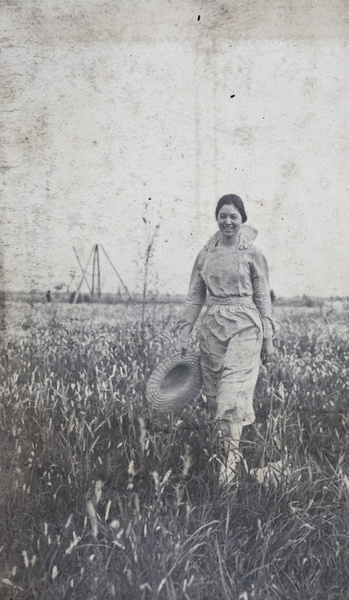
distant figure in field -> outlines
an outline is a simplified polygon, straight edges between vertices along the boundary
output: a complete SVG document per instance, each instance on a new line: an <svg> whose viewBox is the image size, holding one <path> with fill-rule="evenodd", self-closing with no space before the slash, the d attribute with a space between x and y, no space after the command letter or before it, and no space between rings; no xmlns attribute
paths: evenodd
<svg viewBox="0 0 349 600"><path fill-rule="evenodd" d="M273 290L270 290L270 295L271 303L274 304L276 298L275 294Z"/></svg>
<svg viewBox="0 0 349 600"><path fill-rule="evenodd" d="M274 330L267 262L263 254L253 243L257 233L254 228L244 224L247 218L242 198L229 193L218 200L215 214L219 229L199 253L194 265L183 316L174 329L178 337L176 347L178 352L185 353L193 327L207 298L208 307L202 319L200 342L201 367L204 380L204 390L210 410L214 412L215 418L219 422L226 453L220 472L220 483L234 482L236 465L240 458L239 445L243 427L254 422L253 396L260 365L260 355L266 363L274 352L273 340Z"/></svg>
<svg viewBox="0 0 349 600"><path fill-rule="evenodd" d="M46 299L49 304L51 301L51 292L49 289L46 294Z"/></svg>

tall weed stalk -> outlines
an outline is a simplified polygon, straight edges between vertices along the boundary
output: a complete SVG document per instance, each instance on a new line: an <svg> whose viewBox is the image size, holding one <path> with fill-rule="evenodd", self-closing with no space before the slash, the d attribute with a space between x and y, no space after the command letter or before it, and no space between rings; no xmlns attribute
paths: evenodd
<svg viewBox="0 0 349 600"><path fill-rule="evenodd" d="M150 204L151 198L145 203L144 208L143 222L145 226L146 244L143 266L143 275L142 298L141 323L141 350L143 353L145 346L145 336L146 314L146 310L148 303L148 297L147 297L149 281L149 271L155 248L155 243L159 232L160 224L158 221L154 226L150 216ZM159 215L157 215L158 219Z"/></svg>

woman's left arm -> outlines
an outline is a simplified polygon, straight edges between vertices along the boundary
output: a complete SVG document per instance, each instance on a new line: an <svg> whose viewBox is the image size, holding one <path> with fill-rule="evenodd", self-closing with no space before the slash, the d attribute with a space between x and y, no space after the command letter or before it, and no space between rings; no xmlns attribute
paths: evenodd
<svg viewBox="0 0 349 600"><path fill-rule="evenodd" d="M260 250L256 249L251 266L251 276L253 288L253 298L258 310L262 321L263 329L263 336L262 359L267 363L274 351L273 339L274 333L274 325L272 317L272 307L270 295L268 263Z"/></svg>

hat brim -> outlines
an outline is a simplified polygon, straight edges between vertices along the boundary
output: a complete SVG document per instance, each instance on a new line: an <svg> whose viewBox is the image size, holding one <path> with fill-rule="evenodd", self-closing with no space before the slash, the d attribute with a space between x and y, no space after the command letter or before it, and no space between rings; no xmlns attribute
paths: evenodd
<svg viewBox="0 0 349 600"><path fill-rule="evenodd" d="M193 353L188 354L183 357L177 353L170 356L161 363L158 366L149 378L146 389L146 396L149 403L159 412L169 412L182 409L192 404L200 392L203 384L199 355Z"/></svg>

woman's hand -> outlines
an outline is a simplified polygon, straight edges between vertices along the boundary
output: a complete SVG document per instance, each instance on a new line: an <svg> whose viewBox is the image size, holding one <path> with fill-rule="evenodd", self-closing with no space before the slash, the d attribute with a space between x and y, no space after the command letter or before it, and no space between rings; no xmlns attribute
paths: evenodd
<svg viewBox="0 0 349 600"><path fill-rule="evenodd" d="M176 351L180 353L182 357L184 357L187 351L189 340L184 340L178 337L176 343Z"/></svg>
<svg viewBox="0 0 349 600"><path fill-rule="evenodd" d="M266 364L266 363L270 362L271 358L275 351L272 338L264 338L262 348L261 356L262 360L262 364Z"/></svg>

